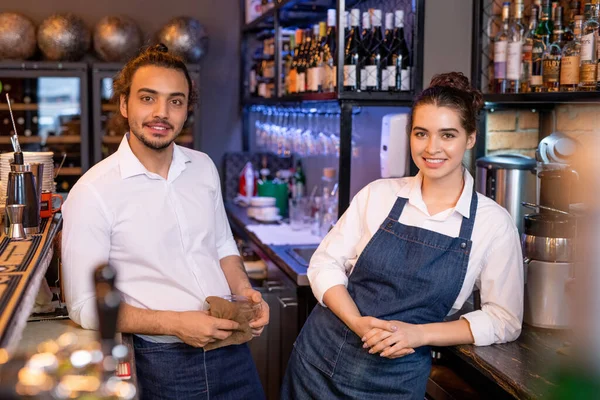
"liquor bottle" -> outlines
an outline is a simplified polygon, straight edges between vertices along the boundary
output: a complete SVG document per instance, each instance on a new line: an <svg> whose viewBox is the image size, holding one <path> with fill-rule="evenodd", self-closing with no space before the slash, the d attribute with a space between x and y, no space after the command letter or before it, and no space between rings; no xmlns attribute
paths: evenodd
<svg viewBox="0 0 600 400"><path fill-rule="evenodd" d="M337 85L336 79L337 73L336 46L336 10L333 9L328 10L327 34L322 47L323 53L322 60L324 65L323 92L330 92L334 91Z"/></svg>
<svg viewBox="0 0 600 400"><path fill-rule="evenodd" d="M597 83L597 37L599 25L598 18L600 0L592 0L590 11L590 17L584 24L581 42L581 55L580 78L579 90L584 91L595 91Z"/></svg>
<svg viewBox="0 0 600 400"><path fill-rule="evenodd" d="M404 10L395 10L395 26L396 26L394 35L395 43L393 47L395 49L392 55L395 68L396 66L395 91L411 91L411 79L410 56L408 46L405 38L404 27Z"/></svg>
<svg viewBox="0 0 600 400"><path fill-rule="evenodd" d="M520 81L522 73L522 49L523 45L522 40L522 33L524 30L523 26L520 21L522 20L523 5L522 0L516 0L514 4L515 19L509 24L508 35L506 71L506 92L511 93L518 93L520 90Z"/></svg>
<svg viewBox="0 0 600 400"><path fill-rule="evenodd" d="M311 41L311 45L309 49L306 91L316 93L322 91L320 60L320 31L321 33L320 25L313 25L313 37Z"/></svg>
<svg viewBox="0 0 600 400"><path fill-rule="evenodd" d="M585 0L584 9L583 16L584 14L584 21L587 21L591 16L591 12L592 0Z"/></svg>
<svg viewBox="0 0 600 400"><path fill-rule="evenodd" d="M381 91L386 91L393 90L393 82L390 77L394 71L395 72L392 58L392 54L394 38L393 21L394 17L394 13L385 13L385 26L383 50L385 54L382 58L383 60L382 64L381 87Z"/></svg>
<svg viewBox="0 0 600 400"><path fill-rule="evenodd" d="M538 22L537 18L539 9L534 5L531 6L531 14L527 31L523 39L523 46L521 88L521 92L525 93L530 91L529 85L532 69L532 53L535 31Z"/></svg>
<svg viewBox="0 0 600 400"><path fill-rule="evenodd" d="M372 27L370 44L368 56L365 61L366 83L366 90L371 91L377 91L381 90L382 66L382 53L384 41L384 37L381 24L382 11L378 9L372 9L370 11Z"/></svg>
<svg viewBox="0 0 600 400"><path fill-rule="evenodd" d="M310 49L311 43L311 37L310 30L304 30L303 33L303 43L301 47L299 58L298 67L297 66L298 72L298 93L306 93L306 86L308 66L308 54Z"/></svg>
<svg viewBox="0 0 600 400"><path fill-rule="evenodd" d="M292 55L292 62L290 66L290 71L288 76L287 87L287 94L294 94L298 92L298 64L300 45L302 41L302 32L299 28L295 32L295 36L290 38L291 49Z"/></svg>
<svg viewBox="0 0 600 400"><path fill-rule="evenodd" d="M306 184L306 179L305 175L303 171L301 160L298 160L296 166L293 177L294 186L293 187L293 197L296 199L304 197Z"/></svg>
<svg viewBox="0 0 600 400"><path fill-rule="evenodd" d="M251 97L254 96L258 96L258 65L255 61L251 66L249 73L249 94Z"/></svg>
<svg viewBox="0 0 600 400"><path fill-rule="evenodd" d="M289 93L289 80L291 71L291 67L293 60L293 55L294 35L289 36L289 41L283 44L282 61L282 73L283 81L282 88L283 94L287 95L291 93ZM281 96L281 93L278 95Z"/></svg>
<svg viewBox="0 0 600 400"><path fill-rule="evenodd" d="M530 91L535 92L541 92L544 90L543 81L543 55L549 43L551 31L549 21L550 5L549 0L543 0L542 5L541 18L535 31L532 53L532 74L530 80Z"/></svg>
<svg viewBox="0 0 600 400"><path fill-rule="evenodd" d="M554 10L553 30L552 32L551 39L549 43L554 43L560 41L561 43L561 50L564 45L564 24L563 26L564 16L563 7L557 6ZM558 39L560 35L560 40Z"/></svg>
<svg viewBox="0 0 600 400"><path fill-rule="evenodd" d="M578 15L581 8L581 1L577 0L572 0L569 5L569 9L566 18L564 22L565 28L565 33L563 37L565 42L569 42L575 39L574 30L575 16Z"/></svg>
<svg viewBox="0 0 600 400"><path fill-rule="evenodd" d="M363 12L362 17L362 25L361 42L359 60L361 72L360 75L360 90L365 92L367 84L366 61L370 55L371 41L371 25L370 16L369 12Z"/></svg>
<svg viewBox="0 0 600 400"><path fill-rule="evenodd" d="M554 40L546 49L543 55L543 80L545 91L552 92L558 92L560 84L560 67L563 43L563 36L564 32L562 27L563 9L559 5L555 10L554 30L552 36Z"/></svg>
<svg viewBox="0 0 600 400"><path fill-rule="evenodd" d="M563 49L561 58L560 75L560 91L577 91L579 86L580 72L581 41L583 25L583 15L576 15L574 22L573 32L575 36L574 40L566 44Z"/></svg>
<svg viewBox="0 0 600 400"><path fill-rule="evenodd" d="M359 20L360 16L360 10L356 9L352 9L350 15L350 24L351 28L346 41L345 51L344 72L344 91L357 91L360 86L360 47L361 43L360 36Z"/></svg>
<svg viewBox="0 0 600 400"><path fill-rule="evenodd" d="M495 86L494 93L507 93L507 79L506 75L507 61L507 50L510 33L509 28L509 16L510 2L504 2L502 12L502 26L494 40L494 80Z"/></svg>

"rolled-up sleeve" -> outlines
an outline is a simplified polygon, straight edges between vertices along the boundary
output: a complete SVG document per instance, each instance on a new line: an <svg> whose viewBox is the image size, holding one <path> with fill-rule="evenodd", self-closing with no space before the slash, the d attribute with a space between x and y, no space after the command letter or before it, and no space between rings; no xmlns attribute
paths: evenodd
<svg viewBox="0 0 600 400"><path fill-rule="evenodd" d="M349 207L339 220L324 238L311 258L307 274L315 298L324 306L323 297L326 291L335 286L341 285L348 286L348 274L353 265L348 260L357 258L357 245L361 237L362 227L362 216L364 212L364 206L369 188L365 188L355 196Z"/></svg>
<svg viewBox="0 0 600 400"><path fill-rule="evenodd" d="M524 281L524 273L522 252L517 229L511 224L506 224L505 229L499 229L480 273L479 282L481 297L481 309L461 316L469 322L475 345L480 346L509 342L517 339L521 332L523 313Z"/></svg>
<svg viewBox="0 0 600 400"><path fill-rule="evenodd" d="M63 219L62 240L62 277L66 303L70 318L85 329L97 329L98 324L95 301L95 292L93 282L93 274L96 267L109 262L111 222L103 203L100 197L93 187L83 184L77 184L71 190L62 208Z"/></svg>
<svg viewBox="0 0 600 400"><path fill-rule="evenodd" d="M239 255L239 251L233 237L225 209L221 189L220 181L217 168L211 160L212 171L215 187L216 187L214 199L215 223L215 241L217 249L217 253L219 260L232 255Z"/></svg>

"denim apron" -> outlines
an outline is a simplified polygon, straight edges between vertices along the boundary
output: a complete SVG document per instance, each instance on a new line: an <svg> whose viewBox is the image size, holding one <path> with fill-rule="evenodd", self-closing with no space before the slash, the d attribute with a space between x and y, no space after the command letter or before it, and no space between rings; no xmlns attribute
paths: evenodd
<svg viewBox="0 0 600 400"><path fill-rule="evenodd" d="M399 197L385 220L362 252L349 279L348 291L363 316L371 316L385 320L395 320L413 324L439 323L447 316L462 287L467 269L472 244L471 238L477 207L477 193L473 190L470 208L470 218L463 217L459 237L455 238L421 228L404 225L398 222L407 199ZM363 349L361 339L327 308L317 305L306 322L295 344L282 387L282 399L328 399L341 398L370 399L423 399L431 366L430 346L418 347L413 354L392 360L368 353L368 349Z"/></svg>

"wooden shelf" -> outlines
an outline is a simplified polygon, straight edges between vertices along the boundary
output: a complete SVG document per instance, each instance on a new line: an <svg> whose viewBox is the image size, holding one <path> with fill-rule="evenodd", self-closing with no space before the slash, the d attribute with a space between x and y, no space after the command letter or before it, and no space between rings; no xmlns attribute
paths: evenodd
<svg viewBox="0 0 600 400"><path fill-rule="evenodd" d="M103 104L101 107L102 111L108 111L115 112L119 110L119 106L114 104Z"/></svg>
<svg viewBox="0 0 600 400"><path fill-rule="evenodd" d="M248 97L244 99L244 103L248 105L263 105L290 104L310 102L347 102L352 104L365 106L374 105L409 106L412 104L415 95L410 92L392 92L380 91L368 92L343 92L338 95L336 92L324 93L305 93L272 98Z"/></svg>
<svg viewBox="0 0 600 400"><path fill-rule="evenodd" d="M23 103L12 103L11 101L11 107L13 111L36 111L39 109L39 105L36 103L27 104ZM9 107L8 104L0 104L0 111L9 111Z"/></svg>
<svg viewBox="0 0 600 400"><path fill-rule="evenodd" d="M64 136L50 136L46 138L45 144L81 144L81 137L77 135L66 135ZM19 136L19 144L31 144L42 143L42 137L38 136ZM0 136L0 144L4 145L11 144L10 137L4 136Z"/></svg>
<svg viewBox="0 0 600 400"><path fill-rule="evenodd" d="M532 108L545 106L550 107L559 104L581 104L600 103L600 92L596 91L588 92L562 92L540 93L499 94L484 94L484 99L486 104L486 108L513 107L527 107Z"/></svg>
<svg viewBox="0 0 600 400"><path fill-rule="evenodd" d="M122 141L123 137L124 136L104 136L101 141L105 144L118 144ZM179 144L188 144L193 143L193 136L191 135L180 135L175 141Z"/></svg>
<svg viewBox="0 0 600 400"><path fill-rule="evenodd" d="M59 170L58 176L68 176L81 175L82 173L82 168L78 167L64 167Z"/></svg>

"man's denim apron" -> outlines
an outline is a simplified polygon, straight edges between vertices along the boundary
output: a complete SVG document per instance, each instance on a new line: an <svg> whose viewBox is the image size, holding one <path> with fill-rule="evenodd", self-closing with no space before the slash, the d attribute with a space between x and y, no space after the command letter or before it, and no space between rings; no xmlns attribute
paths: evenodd
<svg viewBox="0 0 600 400"><path fill-rule="evenodd" d="M473 190L470 209L470 218L463 217L459 237L455 238L421 228L404 225L398 222L407 199L398 197L388 216L362 252L349 279L348 290L363 316L371 316L386 320L396 320L412 324L425 324L443 321L459 294L466 274L472 244L471 238L477 207L477 193ZM368 353L368 349L362 349L362 340L327 308L317 305L309 317L296 342L283 384L282 399L330 399L339 398L372 399L423 399L431 366L430 346L418 347L413 354L392 360Z"/></svg>

